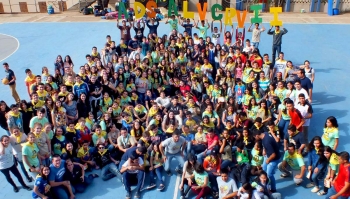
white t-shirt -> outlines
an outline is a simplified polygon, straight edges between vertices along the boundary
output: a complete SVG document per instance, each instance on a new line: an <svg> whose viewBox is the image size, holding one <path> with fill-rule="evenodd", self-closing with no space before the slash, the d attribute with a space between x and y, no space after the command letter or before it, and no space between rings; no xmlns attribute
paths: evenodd
<svg viewBox="0 0 350 199"><path fill-rule="evenodd" d="M218 33L213 32L212 35L212 39L211 40L214 45L214 46L218 44L220 44L220 40L221 32L216 32Z"/></svg>
<svg viewBox="0 0 350 199"><path fill-rule="evenodd" d="M283 73L282 74L282 78L284 79L285 75L285 73L287 65L287 61L285 60L277 60L275 63L274 67L275 71L275 74L274 74L276 78L276 74L279 72Z"/></svg>
<svg viewBox="0 0 350 199"><path fill-rule="evenodd" d="M138 157L138 160L139 166L143 166L144 162L142 158L140 157ZM122 167L126 167L130 166L130 160L126 161L122 166ZM137 172L140 170L127 170L128 173L133 174L139 173Z"/></svg>
<svg viewBox="0 0 350 199"><path fill-rule="evenodd" d="M238 191L238 189L236 183L232 178L228 178L228 181L226 182L222 180L221 176L220 175L218 178L217 176L217 180L219 191L219 199L221 199L226 196L234 192Z"/></svg>
<svg viewBox="0 0 350 199"><path fill-rule="evenodd" d="M242 187L240 187L238 191L237 197L238 196L240 196L240 199L249 199L249 194L242 191ZM252 195L251 199L261 199L261 198L257 190L254 190Z"/></svg>
<svg viewBox="0 0 350 199"><path fill-rule="evenodd" d="M310 107L308 104L305 104L304 106L299 103L294 107L299 110L305 121L306 122L302 125L305 126L309 126L310 124L310 119L306 119L304 118L308 115Z"/></svg>
<svg viewBox="0 0 350 199"><path fill-rule="evenodd" d="M305 100L309 100L309 96L306 90L302 88L299 90L296 89L295 99L294 104L295 106L298 105L299 101L299 94L303 93L305 96Z"/></svg>
<svg viewBox="0 0 350 199"><path fill-rule="evenodd" d="M262 31L260 30L262 29L258 29L254 28L252 31L252 42L260 42L260 35Z"/></svg>
<svg viewBox="0 0 350 199"><path fill-rule="evenodd" d="M167 153L171 154L175 154L180 152L181 150L182 145L186 142L185 138L184 138L181 136L180 135L178 142L175 142L172 137L171 137L167 139L162 142L162 146L166 148Z"/></svg>
<svg viewBox="0 0 350 199"><path fill-rule="evenodd" d="M0 170L10 168L14 163L13 150L10 144L8 147L4 149L5 151L3 155L0 154Z"/></svg>

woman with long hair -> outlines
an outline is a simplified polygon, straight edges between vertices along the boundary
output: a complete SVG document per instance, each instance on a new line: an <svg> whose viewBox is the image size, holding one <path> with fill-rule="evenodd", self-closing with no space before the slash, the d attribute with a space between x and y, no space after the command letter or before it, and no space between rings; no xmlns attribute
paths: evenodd
<svg viewBox="0 0 350 199"><path fill-rule="evenodd" d="M270 110L268 109L267 102L265 99L263 99L260 104L260 109L258 110L257 117L263 118L262 119L262 123L265 124L272 119Z"/></svg>
<svg viewBox="0 0 350 199"><path fill-rule="evenodd" d="M62 106L62 102L58 100L58 101L55 102L51 115L52 116L52 120L54 128L61 127L65 128L67 124L67 122L66 109Z"/></svg>
<svg viewBox="0 0 350 199"><path fill-rule="evenodd" d="M257 191L261 198L279 199L283 198L282 197L280 193L276 192L272 193L270 189L268 188L270 187L269 182L270 181L267 176L267 173L264 171L262 171L259 175L255 182L253 182Z"/></svg>
<svg viewBox="0 0 350 199"><path fill-rule="evenodd" d="M91 110L91 108L89 100L87 99L87 95L84 93L82 93L79 98L77 103L78 115L80 117L84 117L84 118L88 117L88 114Z"/></svg>
<svg viewBox="0 0 350 199"><path fill-rule="evenodd" d="M30 172L28 174L34 179L36 176L40 171L40 159L43 159L39 153L39 149L36 143L35 142L35 137L36 137L34 133L29 133L27 138L27 142L23 144L22 151L22 157L24 164L25 168Z"/></svg>
<svg viewBox="0 0 350 199"><path fill-rule="evenodd" d="M321 137L317 136L315 136L310 142L308 145L308 172L309 172L307 176L311 182L306 185L307 188L315 187L311 190L311 192L316 193L320 190L320 180L318 179L322 179L327 169L328 160L327 159L324 155L324 146L322 142Z"/></svg>
<svg viewBox="0 0 350 199"><path fill-rule="evenodd" d="M33 198L47 199L51 199L52 197L51 193L50 191L51 187L49 183L48 177L50 173L50 168L47 166L43 166L41 169L40 174L36 177L34 185L34 187L32 195Z"/></svg>
<svg viewBox="0 0 350 199"><path fill-rule="evenodd" d="M65 58L64 63L64 67L69 67L73 70L74 65L72 60L70 56L68 55L66 55Z"/></svg>
<svg viewBox="0 0 350 199"><path fill-rule="evenodd" d="M258 192L255 188L253 188L251 184L247 182L248 183L243 184L238 190L237 196L241 199L261 199L261 198Z"/></svg>
<svg viewBox="0 0 350 199"><path fill-rule="evenodd" d="M64 63L61 55L58 55L54 63L56 73L54 74L60 74L62 77L64 74Z"/></svg>
<svg viewBox="0 0 350 199"><path fill-rule="evenodd" d="M32 189L26 185L22 177L17 168L16 162L14 158L12 146L10 144L10 138L5 135L0 138L0 172L3 173L8 183L12 185L13 187L14 192L18 192L19 190L18 188L12 179L10 175L10 171L13 175L15 175L18 180L24 189L31 191Z"/></svg>
<svg viewBox="0 0 350 199"><path fill-rule="evenodd" d="M329 146L330 147L334 150L336 150L338 146L339 141L339 137L338 124L337 119L333 116L329 116L326 120L323 131L324 132L322 136L322 142L325 146Z"/></svg>
<svg viewBox="0 0 350 199"><path fill-rule="evenodd" d="M34 114L32 109L28 109L28 104L25 100L21 100L20 104L19 105L19 111L21 112L22 116L23 129L25 134L27 135L30 131L30 126L29 128L31 118L34 117ZM1 102L0 104L1 106Z"/></svg>
<svg viewBox="0 0 350 199"><path fill-rule="evenodd" d="M75 122L78 118L78 114L77 103L74 99L74 95L73 93L69 93L66 100L63 104L64 108L66 109L66 113L68 121L69 123L70 121Z"/></svg>
<svg viewBox="0 0 350 199"><path fill-rule="evenodd" d="M10 136L11 134L8 127L7 120L7 113L11 111L11 110L8 106L5 101L0 101L0 124L1 128L5 130L8 135Z"/></svg>

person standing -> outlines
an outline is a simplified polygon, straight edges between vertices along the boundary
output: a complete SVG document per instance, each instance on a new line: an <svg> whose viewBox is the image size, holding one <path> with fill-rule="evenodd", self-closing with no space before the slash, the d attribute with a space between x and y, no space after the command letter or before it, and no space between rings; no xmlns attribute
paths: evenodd
<svg viewBox="0 0 350 199"><path fill-rule="evenodd" d="M268 132L263 132L258 130L254 130L253 135L257 142L258 141L262 140L262 144L264 148L265 153L263 165L263 170L266 171L267 175L270 180L271 186L271 192L277 191L276 190L276 183L274 175L278 165L280 157L279 147L278 144L272 136L270 136Z"/></svg>
<svg viewBox="0 0 350 199"><path fill-rule="evenodd" d="M308 142L308 130L310 125L310 121L313 115L313 112L312 105L307 102L305 98L305 95L301 93L298 97L299 99L299 103L294 107L299 110L299 111L303 117L305 122L304 122L303 126L303 130L302 131L304 134L304 139L307 144Z"/></svg>
<svg viewBox="0 0 350 199"><path fill-rule="evenodd" d="M7 85L9 85L11 92L13 98L15 99L16 103L18 103L20 102L20 98L16 90L16 77L14 73L10 68L9 70L9 66L8 63L4 62L3 65L5 70L6 76L6 78L8 81Z"/></svg>
<svg viewBox="0 0 350 199"><path fill-rule="evenodd" d="M282 38L284 34L285 34L289 31L286 28L280 29L280 26L275 26L275 30L273 32L272 30L273 26L272 26L267 33L269 35L273 35L272 55L272 60L274 63L276 56L276 51L278 55L281 51Z"/></svg>
<svg viewBox="0 0 350 199"><path fill-rule="evenodd" d="M250 28L254 25L252 23L248 29L248 32L252 32L252 38L251 42L254 47L254 48L258 48L259 46L260 40L260 36L261 32L265 31L265 28L262 24L262 28L259 28L259 23L255 23L255 28L253 29Z"/></svg>

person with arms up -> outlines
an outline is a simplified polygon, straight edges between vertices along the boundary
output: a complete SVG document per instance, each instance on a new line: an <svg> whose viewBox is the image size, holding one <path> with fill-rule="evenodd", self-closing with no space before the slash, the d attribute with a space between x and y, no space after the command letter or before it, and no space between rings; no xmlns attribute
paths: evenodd
<svg viewBox="0 0 350 199"><path fill-rule="evenodd" d="M119 23L119 19L117 19L117 26L119 30L120 28L121 34L121 39L125 39L124 40L127 45L131 39L131 33L130 35L131 26L127 26L127 22L124 18L122 21L122 25L120 27Z"/></svg>
<svg viewBox="0 0 350 199"><path fill-rule="evenodd" d="M220 40L222 31L222 22L220 19L220 31L216 26L215 28L213 24L215 20L213 20L211 26L211 30L212 34L211 41L215 46L218 44L220 44Z"/></svg>
<svg viewBox="0 0 350 199"><path fill-rule="evenodd" d="M276 51L278 55L281 51L282 39L283 35L287 33L289 31L286 28L280 29L280 26L275 26L275 30L273 31L272 32L273 26L271 26L267 33L269 35L273 35L272 55L272 61L275 62L276 55Z"/></svg>
<svg viewBox="0 0 350 199"><path fill-rule="evenodd" d="M257 142L258 141L262 140L262 144L265 150L264 160L263 165L263 170L266 171L266 172L271 183L271 192L272 192L276 191L276 183L274 175L277 168L277 164L278 164L280 156L279 147L277 143L273 137L269 136L269 133L265 132L262 132L258 130L254 130L253 135Z"/></svg>
<svg viewBox="0 0 350 199"><path fill-rule="evenodd" d="M207 31L210 27L210 25L207 19L206 21L202 20L201 22L201 26L198 26L199 22L199 19L195 27L197 29L199 29L199 38L201 38L206 39L207 37ZM205 21L208 24L206 25L205 26Z"/></svg>
<svg viewBox="0 0 350 199"><path fill-rule="evenodd" d="M261 28L259 28L259 23L255 23L255 28L253 29L251 29L253 25L252 23L248 29L248 32L252 32L252 38L251 42L254 47L254 48L258 48L259 46L260 40L260 36L261 32L264 32L265 30L265 26L264 28L263 24Z"/></svg>
<svg viewBox="0 0 350 199"><path fill-rule="evenodd" d="M190 18L186 19L186 23L185 24L183 20L181 23L181 26L185 28L185 30L188 34L191 38L192 36L192 28L196 26L196 23L194 19L193 22L195 23L191 24L190 22L192 21L189 19Z"/></svg>
<svg viewBox="0 0 350 199"><path fill-rule="evenodd" d="M9 85L11 92L12 96L14 99L16 103L18 103L20 102L20 98L16 90L16 77L14 73L10 68L9 70L9 64L5 62L4 61L3 66L5 70L6 76L5 78L7 79L6 85ZM3 82L4 84L4 81Z"/></svg>

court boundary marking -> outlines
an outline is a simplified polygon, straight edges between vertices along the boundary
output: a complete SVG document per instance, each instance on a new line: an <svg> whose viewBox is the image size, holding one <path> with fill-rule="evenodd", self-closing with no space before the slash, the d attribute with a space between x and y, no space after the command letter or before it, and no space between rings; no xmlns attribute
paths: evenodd
<svg viewBox="0 0 350 199"><path fill-rule="evenodd" d="M17 44L17 48L10 54L1 60L0 61L1 62L5 60L11 56L15 53L16 53L20 46L20 43L18 39L14 36L2 33L0 33L0 35L2 35L14 38L16 40Z"/></svg>

